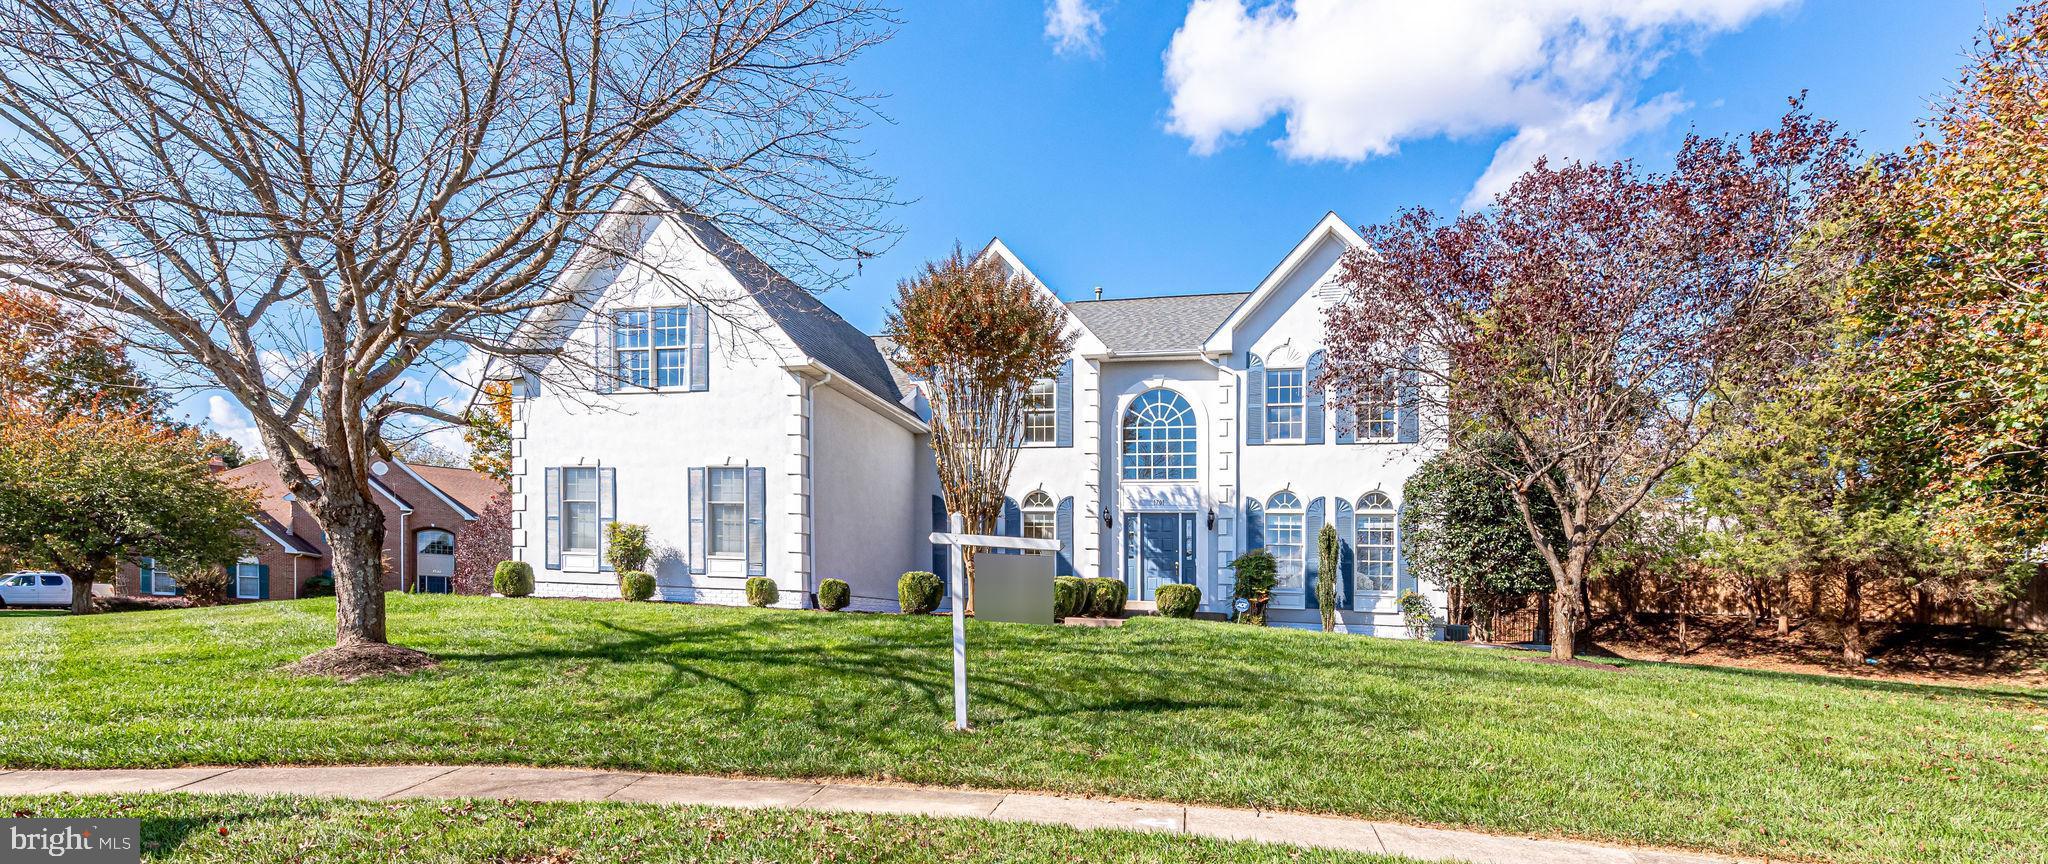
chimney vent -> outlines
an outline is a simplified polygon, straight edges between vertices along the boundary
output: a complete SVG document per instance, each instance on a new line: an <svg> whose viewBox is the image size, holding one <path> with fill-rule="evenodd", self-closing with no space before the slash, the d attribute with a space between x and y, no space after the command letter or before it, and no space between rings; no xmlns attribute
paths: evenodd
<svg viewBox="0 0 2048 864"><path fill-rule="evenodd" d="M1095 286L1094 291L1094 299L1099 301L1099 300L1103 299L1103 290L1101 286Z"/></svg>

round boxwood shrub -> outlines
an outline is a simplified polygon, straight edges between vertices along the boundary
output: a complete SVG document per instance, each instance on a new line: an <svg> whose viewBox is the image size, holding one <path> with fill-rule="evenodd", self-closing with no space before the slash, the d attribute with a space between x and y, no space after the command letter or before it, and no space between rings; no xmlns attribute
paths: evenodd
<svg viewBox="0 0 2048 864"><path fill-rule="evenodd" d="M652 575L642 571L626 571L620 574L620 589L622 598L629 601L645 601L652 597L655 591L655 581Z"/></svg>
<svg viewBox="0 0 2048 864"><path fill-rule="evenodd" d="M1087 588L1082 579L1070 576L1061 576L1054 579L1054 613L1056 618L1076 617L1082 614L1085 610L1088 593Z"/></svg>
<svg viewBox="0 0 2048 864"><path fill-rule="evenodd" d="M1157 611L1163 616L1177 618L1193 618L1201 603L1201 591L1198 586L1189 584L1170 584L1159 587L1155 593Z"/></svg>
<svg viewBox="0 0 2048 864"><path fill-rule="evenodd" d="M828 611L838 611L846 607L850 602L851 597L849 584L843 580L827 578L818 584L817 595L819 606Z"/></svg>
<svg viewBox="0 0 2048 864"><path fill-rule="evenodd" d="M1092 617L1107 618L1122 617L1127 598L1127 586L1120 580L1101 577L1092 577L1084 580L1088 588L1088 597L1086 605L1086 614Z"/></svg>
<svg viewBox="0 0 2048 864"><path fill-rule="evenodd" d="M332 571L327 570L308 578L301 587L300 597L322 597L335 596L335 586ZM517 563L524 567L523 562L503 562L499 566Z"/></svg>
<svg viewBox="0 0 2048 864"><path fill-rule="evenodd" d="M524 561L508 561L500 561L494 568L492 579L492 588L494 592L506 597L522 597L530 595L534 588L534 577L532 567Z"/></svg>
<svg viewBox="0 0 2048 864"><path fill-rule="evenodd" d="M899 603L904 614L927 614L937 609L943 595L944 587L942 580L935 574L927 571L911 571L903 574L899 579L898 587Z"/></svg>
<svg viewBox="0 0 2048 864"><path fill-rule="evenodd" d="M746 580L745 589L746 597L749 604L756 607L767 607L776 603L779 599L779 590L775 581L768 577L751 577Z"/></svg>

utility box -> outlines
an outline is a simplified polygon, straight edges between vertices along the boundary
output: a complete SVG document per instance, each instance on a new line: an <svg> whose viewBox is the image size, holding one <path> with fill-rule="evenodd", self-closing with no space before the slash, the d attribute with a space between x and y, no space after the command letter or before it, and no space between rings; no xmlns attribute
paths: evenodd
<svg viewBox="0 0 2048 864"><path fill-rule="evenodd" d="M1050 625L1054 623L1054 555L1046 552L999 553L985 550L975 555L974 615L977 620Z"/></svg>

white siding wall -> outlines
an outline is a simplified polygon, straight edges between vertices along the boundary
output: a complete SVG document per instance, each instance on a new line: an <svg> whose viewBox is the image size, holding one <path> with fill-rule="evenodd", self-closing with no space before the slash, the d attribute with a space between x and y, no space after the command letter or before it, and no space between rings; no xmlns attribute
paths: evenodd
<svg viewBox="0 0 2048 864"><path fill-rule="evenodd" d="M813 389L813 459L812 464L813 542L816 564L815 580L838 578L849 582L854 599L850 609L895 611L896 581L903 572L930 568L928 542L929 498L919 499L919 459L929 452L923 439L835 390L821 385Z"/></svg>

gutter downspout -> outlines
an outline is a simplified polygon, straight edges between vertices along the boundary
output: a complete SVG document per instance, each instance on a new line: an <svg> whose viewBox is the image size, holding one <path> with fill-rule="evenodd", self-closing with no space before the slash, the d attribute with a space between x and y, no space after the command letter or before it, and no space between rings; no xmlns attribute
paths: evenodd
<svg viewBox="0 0 2048 864"><path fill-rule="evenodd" d="M405 592L409 591L410 572L408 555L409 545L406 541L407 525L407 515L405 511L399 510L399 541L397 553L399 561L400 581L400 591Z"/></svg>

